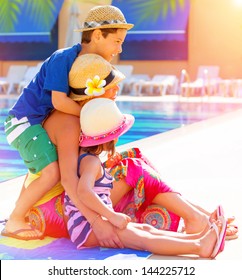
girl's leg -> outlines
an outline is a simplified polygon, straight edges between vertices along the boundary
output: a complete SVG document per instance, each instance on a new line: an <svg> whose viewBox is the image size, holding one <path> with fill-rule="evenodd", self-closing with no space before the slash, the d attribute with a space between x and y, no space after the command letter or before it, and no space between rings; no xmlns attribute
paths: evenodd
<svg viewBox="0 0 242 280"><path fill-rule="evenodd" d="M17 233L21 237L32 237L36 236L37 237L41 235L38 231L33 231L30 226L30 225L26 223L25 218L26 214L33 205L47 192L56 184L57 184L60 178L59 173L59 169L57 161L51 163L42 170L40 177L30 183L28 187L21 191L21 193L16 203L16 205L5 227L5 231L11 233L16 232L14 231L21 230L30 229L30 231L25 231Z"/></svg>

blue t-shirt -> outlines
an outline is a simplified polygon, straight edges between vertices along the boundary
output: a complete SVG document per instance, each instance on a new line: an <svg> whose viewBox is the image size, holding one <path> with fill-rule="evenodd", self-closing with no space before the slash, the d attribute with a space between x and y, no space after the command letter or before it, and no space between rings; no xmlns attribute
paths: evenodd
<svg viewBox="0 0 242 280"><path fill-rule="evenodd" d="M51 91L58 91L63 92L69 95L69 87L68 78L70 70L74 61L78 55L81 50L81 45L77 44L72 47L58 50L45 60L40 70L35 77L29 84L28 86L24 88L19 98L10 110L8 114L13 115L18 119L20 119L23 117L27 117L31 125L38 124L42 123L42 122L54 108L51 99Z"/></svg>

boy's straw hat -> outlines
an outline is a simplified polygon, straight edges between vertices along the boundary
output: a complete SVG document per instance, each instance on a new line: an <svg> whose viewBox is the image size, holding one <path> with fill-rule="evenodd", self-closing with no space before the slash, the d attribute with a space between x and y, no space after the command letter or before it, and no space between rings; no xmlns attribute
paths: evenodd
<svg viewBox="0 0 242 280"><path fill-rule="evenodd" d="M80 32L97 29L110 28L121 28L129 30L130 29L135 25L128 23L127 23L125 18L122 12L117 7L109 5L106 5L102 6L96 6L90 10L84 22L82 27L80 29L74 30Z"/></svg>
<svg viewBox="0 0 242 280"><path fill-rule="evenodd" d="M115 139L116 139L130 129L134 122L134 117L129 114L122 114L114 101L107 98L97 98L91 100L84 105L81 111L80 118L81 129L82 131L80 137L80 146L84 147L88 147L106 143Z"/></svg>
<svg viewBox="0 0 242 280"><path fill-rule="evenodd" d="M105 91L121 81L125 78L124 74L118 70L102 57L96 54L85 54L77 57L75 60L69 73L69 84L71 92L69 97L76 101L80 101L92 98L96 96L102 95Z"/></svg>

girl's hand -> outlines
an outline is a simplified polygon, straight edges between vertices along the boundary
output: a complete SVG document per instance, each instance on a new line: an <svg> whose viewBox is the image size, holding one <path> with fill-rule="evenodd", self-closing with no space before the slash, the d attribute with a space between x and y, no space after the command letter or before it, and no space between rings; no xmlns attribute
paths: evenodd
<svg viewBox="0 0 242 280"><path fill-rule="evenodd" d="M131 218L125 214L121 213L119 213L115 212L109 219L110 222L115 226L120 229L124 229L128 226L127 225L131 220Z"/></svg>
<svg viewBox="0 0 242 280"><path fill-rule="evenodd" d="M110 248L124 248L124 246L120 240L119 237L116 232L116 227L115 227L108 221L101 218L98 218L97 220L92 227L93 229L93 231L100 245L100 246Z"/></svg>

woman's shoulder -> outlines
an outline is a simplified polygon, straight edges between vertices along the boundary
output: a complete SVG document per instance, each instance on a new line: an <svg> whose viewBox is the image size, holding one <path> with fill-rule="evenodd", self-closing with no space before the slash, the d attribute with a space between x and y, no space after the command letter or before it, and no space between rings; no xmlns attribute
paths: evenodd
<svg viewBox="0 0 242 280"><path fill-rule="evenodd" d="M51 114L46 120L44 124L44 127L46 130L55 131L55 134L61 134L66 136L64 137L72 137L72 134L75 138L77 134L80 134L80 122L79 117L73 115L67 114L56 110L51 113Z"/></svg>
<svg viewBox="0 0 242 280"><path fill-rule="evenodd" d="M79 117L56 110L54 110L48 118L50 120L56 122L56 124L64 125L64 124L68 126L76 126L78 124L79 127L80 125L80 121ZM60 122L61 120L61 124Z"/></svg>

